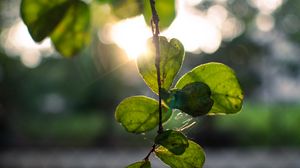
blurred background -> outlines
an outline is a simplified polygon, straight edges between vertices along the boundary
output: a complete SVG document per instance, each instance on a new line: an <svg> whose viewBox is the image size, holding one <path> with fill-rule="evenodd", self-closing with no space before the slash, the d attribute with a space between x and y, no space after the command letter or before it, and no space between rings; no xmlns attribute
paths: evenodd
<svg viewBox="0 0 300 168"><path fill-rule="evenodd" d="M142 16L126 19L117 18L109 5L88 1L91 5L92 18L92 42L85 50L72 59L65 59L56 52L49 38L38 44L33 41L19 15L20 0L0 0L0 167L79 167L83 168L98 167L123 167L132 162L142 159L150 149L155 132L141 135L128 134L114 119L114 111L119 102L126 97L140 94L155 97L138 74L135 59L143 51L146 41L151 35L151 31L147 26ZM161 34L169 38L178 38L186 48L186 57L179 76L200 64L212 61L225 63L235 70L245 94L245 101L242 111L236 115L205 117L194 119L177 112L165 127L182 129L192 139L200 143L207 152L206 168L221 168L225 167L240 168L257 167L300 168L300 103L300 0L176 0L177 15L171 26ZM157 158L153 167L163 167Z"/></svg>

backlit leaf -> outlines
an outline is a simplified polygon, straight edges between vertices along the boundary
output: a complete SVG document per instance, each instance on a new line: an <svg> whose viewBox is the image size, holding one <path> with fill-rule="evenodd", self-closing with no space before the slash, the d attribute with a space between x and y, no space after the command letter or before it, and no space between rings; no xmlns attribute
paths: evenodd
<svg viewBox="0 0 300 168"><path fill-rule="evenodd" d="M125 168L151 168L151 163L148 161L139 161L141 162L137 162L130 165Z"/></svg>
<svg viewBox="0 0 300 168"><path fill-rule="evenodd" d="M159 26L161 30L166 28L170 26L174 19L176 15L175 4L175 0L156 0L155 6L159 17ZM152 16L151 7L149 1L150 0L144 0L144 13L143 13L145 20L148 25L150 25L151 20Z"/></svg>
<svg viewBox="0 0 300 168"><path fill-rule="evenodd" d="M133 133L140 133L152 130L153 129L157 126L159 122L158 101L155 100L144 96L135 96L124 99L120 104L119 104L115 112L115 117L118 122L122 124L122 125L126 130L127 131ZM168 111L167 107L163 105L162 120L163 122L167 121L170 117L171 115L171 111Z"/></svg>
<svg viewBox="0 0 300 168"><path fill-rule="evenodd" d="M56 49L63 55L67 57L73 56L89 43L90 39L90 13L89 6L83 2L81 1L75 1L72 5L68 10L60 24L59 24L55 30L51 35L51 39L53 42Z"/></svg>
<svg viewBox="0 0 300 168"><path fill-rule="evenodd" d="M72 4L72 1L66 0L55 0L51 1L47 0L22 0L21 5L21 16L24 22L27 26L30 33L33 39L38 42L42 41L45 38L51 34L59 23L60 23L68 9Z"/></svg>
<svg viewBox="0 0 300 168"><path fill-rule="evenodd" d="M166 148L162 146L161 146L155 150L155 153L161 160L172 168L202 168L205 161L205 154L202 148L196 143L190 140L188 141L189 145L186 149L184 153L180 155L176 155L172 153Z"/></svg>
<svg viewBox="0 0 300 168"><path fill-rule="evenodd" d="M177 90L174 95L175 96L172 103L174 104L173 107L179 109L188 114L194 117L195 117L207 114L211 109L213 105L214 101L211 98L211 93L210 89L205 83L199 82L193 82L195 83L190 83L184 86L181 90Z"/></svg>
<svg viewBox="0 0 300 168"><path fill-rule="evenodd" d="M89 42L90 36L90 13L88 5L80 0L51 0L53 1L45 0L22 0L21 7L21 15L24 22L27 26L30 33L32 37L36 42L40 42L48 36L50 36L53 43L56 49L64 56L69 57L74 55L78 53Z"/></svg>
<svg viewBox="0 0 300 168"><path fill-rule="evenodd" d="M211 109L208 114L229 114L236 113L241 110L243 99L243 95L242 91L235 74L233 70L227 66L220 63L216 63L212 62L214 63L209 63L201 65L195 68L181 77L174 88L181 89L188 84L196 82L202 82L208 85L212 93L211 97L214 101L213 107Z"/></svg>
<svg viewBox="0 0 300 168"><path fill-rule="evenodd" d="M156 136L155 141L155 143L163 146L169 150L171 152L176 155L181 155L185 150L188 146L188 139L180 132L172 130L168 130Z"/></svg>
<svg viewBox="0 0 300 168"><path fill-rule="evenodd" d="M170 86L171 86L176 75L180 69L184 58L184 50L183 46L179 40L175 39L171 39L170 42L164 37L161 36L159 39L160 47L160 68L162 89L169 90ZM149 48L149 52L138 57L137 62L138 67L139 71L147 85L156 93L158 93L157 76L157 74L155 66L155 48L152 42L152 39L149 39L148 42Z"/></svg>

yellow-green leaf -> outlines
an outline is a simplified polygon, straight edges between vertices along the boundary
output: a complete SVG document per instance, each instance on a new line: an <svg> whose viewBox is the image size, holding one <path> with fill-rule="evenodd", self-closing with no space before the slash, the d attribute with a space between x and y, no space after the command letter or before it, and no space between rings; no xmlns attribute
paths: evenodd
<svg viewBox="0 0 300 168"><path fill-rule="evenodd" d="M127 131L133 133L140 133L152 130L153 129L157 126L159 122L158 101L154 100L154 99L143 96L133 96L123 100L117 107L115 113L115 117L118 122L122 124L122 125L126 130ZM169 119L171 115L171 111L169 111L167 107L163 105L162 118L163 123Z"/></svg>
<svg viewBox="0 0 300 168"><path fill-rule="evenodd" d="M170 86L171 86L176 75L180 69L184 58L184 48L180 41L176 39L171 39L169 43L166 37L159 37L160 49L160 69L161 83L162 89L169 90ZM138 67L139 71L147 85L151 88L153 92L158 93L157 74L155 64L155 60L156 56L155 52L155 48L152 42L152 38L148 40L149 52L138 57L137 62Z"/></svg>
<svg viewBox="0 0 300 168"><path fill-rule="evenodd" d="M75 55L76 54L89 43L90 39L90 13L89 6L83 2L81 1L74 1L63 18L63 19L51 35L51 39L53 42L55 47L63 56L70 57Z"/></svg>
<svg viewBox="0 0 300 168"><path fill-rule="evenodd" d="M157 0L155 1L155 5L159 18L159 26L161 30L162 30L170 26L174 19L176 15L175 4L175 0ZM149 26L151 21L152 16L151 7L149 1L150 0L144 0L144 10L143 14L146 22Z"/></svg>
<svg viewBox="0 0 300 168"><path fill-rule="evenodd" d="M208 114L230 114L239 112L242 106L243 100L243 93L240 86L235 74L233 70L227 66L221 63L212 62L212 63L203 64L195 68L181 77L174 88L181 89L188 84L196 82L202 82L208 85L212 93L211 98L215 101L211 109Z"/></svg>

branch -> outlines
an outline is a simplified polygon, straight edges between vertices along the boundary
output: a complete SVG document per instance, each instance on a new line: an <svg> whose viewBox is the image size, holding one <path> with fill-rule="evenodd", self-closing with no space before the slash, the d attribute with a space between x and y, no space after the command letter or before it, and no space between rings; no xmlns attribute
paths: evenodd
<svg viewBox="0 0 300 168"><path fill-rule="evenodd" d="M159 37L159 32L160 34L159 27L159 17L156 10L155 5L155 0L150 0L151 9L152 13L151 25L153 37L153 41L156 51L155 65L157 73L158 94L159 98L159 123L158 134L162 133L163 132L162 119L162 105L161 90L160 65L160 56Z"/></svg>
<svg viewBox="0 0 300 168"><path fill-rule="evenodd" d="M147 155L144 159L146 161L148 161L151 154L152 153L155 151L156 145L154 143L151 149Z"/></svg>

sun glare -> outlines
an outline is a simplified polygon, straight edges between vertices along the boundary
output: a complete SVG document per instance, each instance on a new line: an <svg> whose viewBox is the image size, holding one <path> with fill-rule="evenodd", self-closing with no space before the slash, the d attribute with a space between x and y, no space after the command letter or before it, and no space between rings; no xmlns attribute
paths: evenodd
<svg viewBox="0 0 300 168"><path fill-rule="evenodd" d="M170 27L165 31L161 33L162 36L166 36L168 38L176 38L180 40L183 44L185 46L185 50L197 54L203 52L208 53L212 53L216 51L219 47L221 43L222 39L222 34L219 28L221 23L219 22L224 22L227 16L226 10L224 8L221 12L213 12L213 10L218 11L219 7L212 8L210 16L215 18L216 23L212 22L201 13L194 10L189 10L195 5L201 2L201 0L192 0L188 1L178 1L178 8L177 15L174 21ZM109 32L110 43L114 43L124 50L130 59L134 59L146 51L146 43L147 39L151 37L151 30L146 24L144 20L143 16L139 16L129 19L123 20L111 26ZM106 32L100 36L108 36ZM103 40L107 42L106 38ZM223 17L220 19L217 17Z"/></svg>
<svg viewBox="0 0 300 168"><path fill-rule="evenodd" d="M18 21L11 27L5 31L4 32L1 36L1 44L2 42L6 52L11 56L20 56L20 59L25 66L30 68L34 68L39 65L43 53L47 55L51 54L54 50L49 39L44 40L43 42L39 44L34 42L29 33L28 30L22 21Z"/></svg>
<svg viewBox="0 0 300 168"><path fill-rule="evenodd" d="M112 41L114 42L121 48L126 52L127 56L131 59L136 59L136 58L147 50L146 43L147 43L147 39L151 37L151 31L147 26L144 20L143 16L138 16L136 17L120 21L111 27L110 36Z"/></svg>

